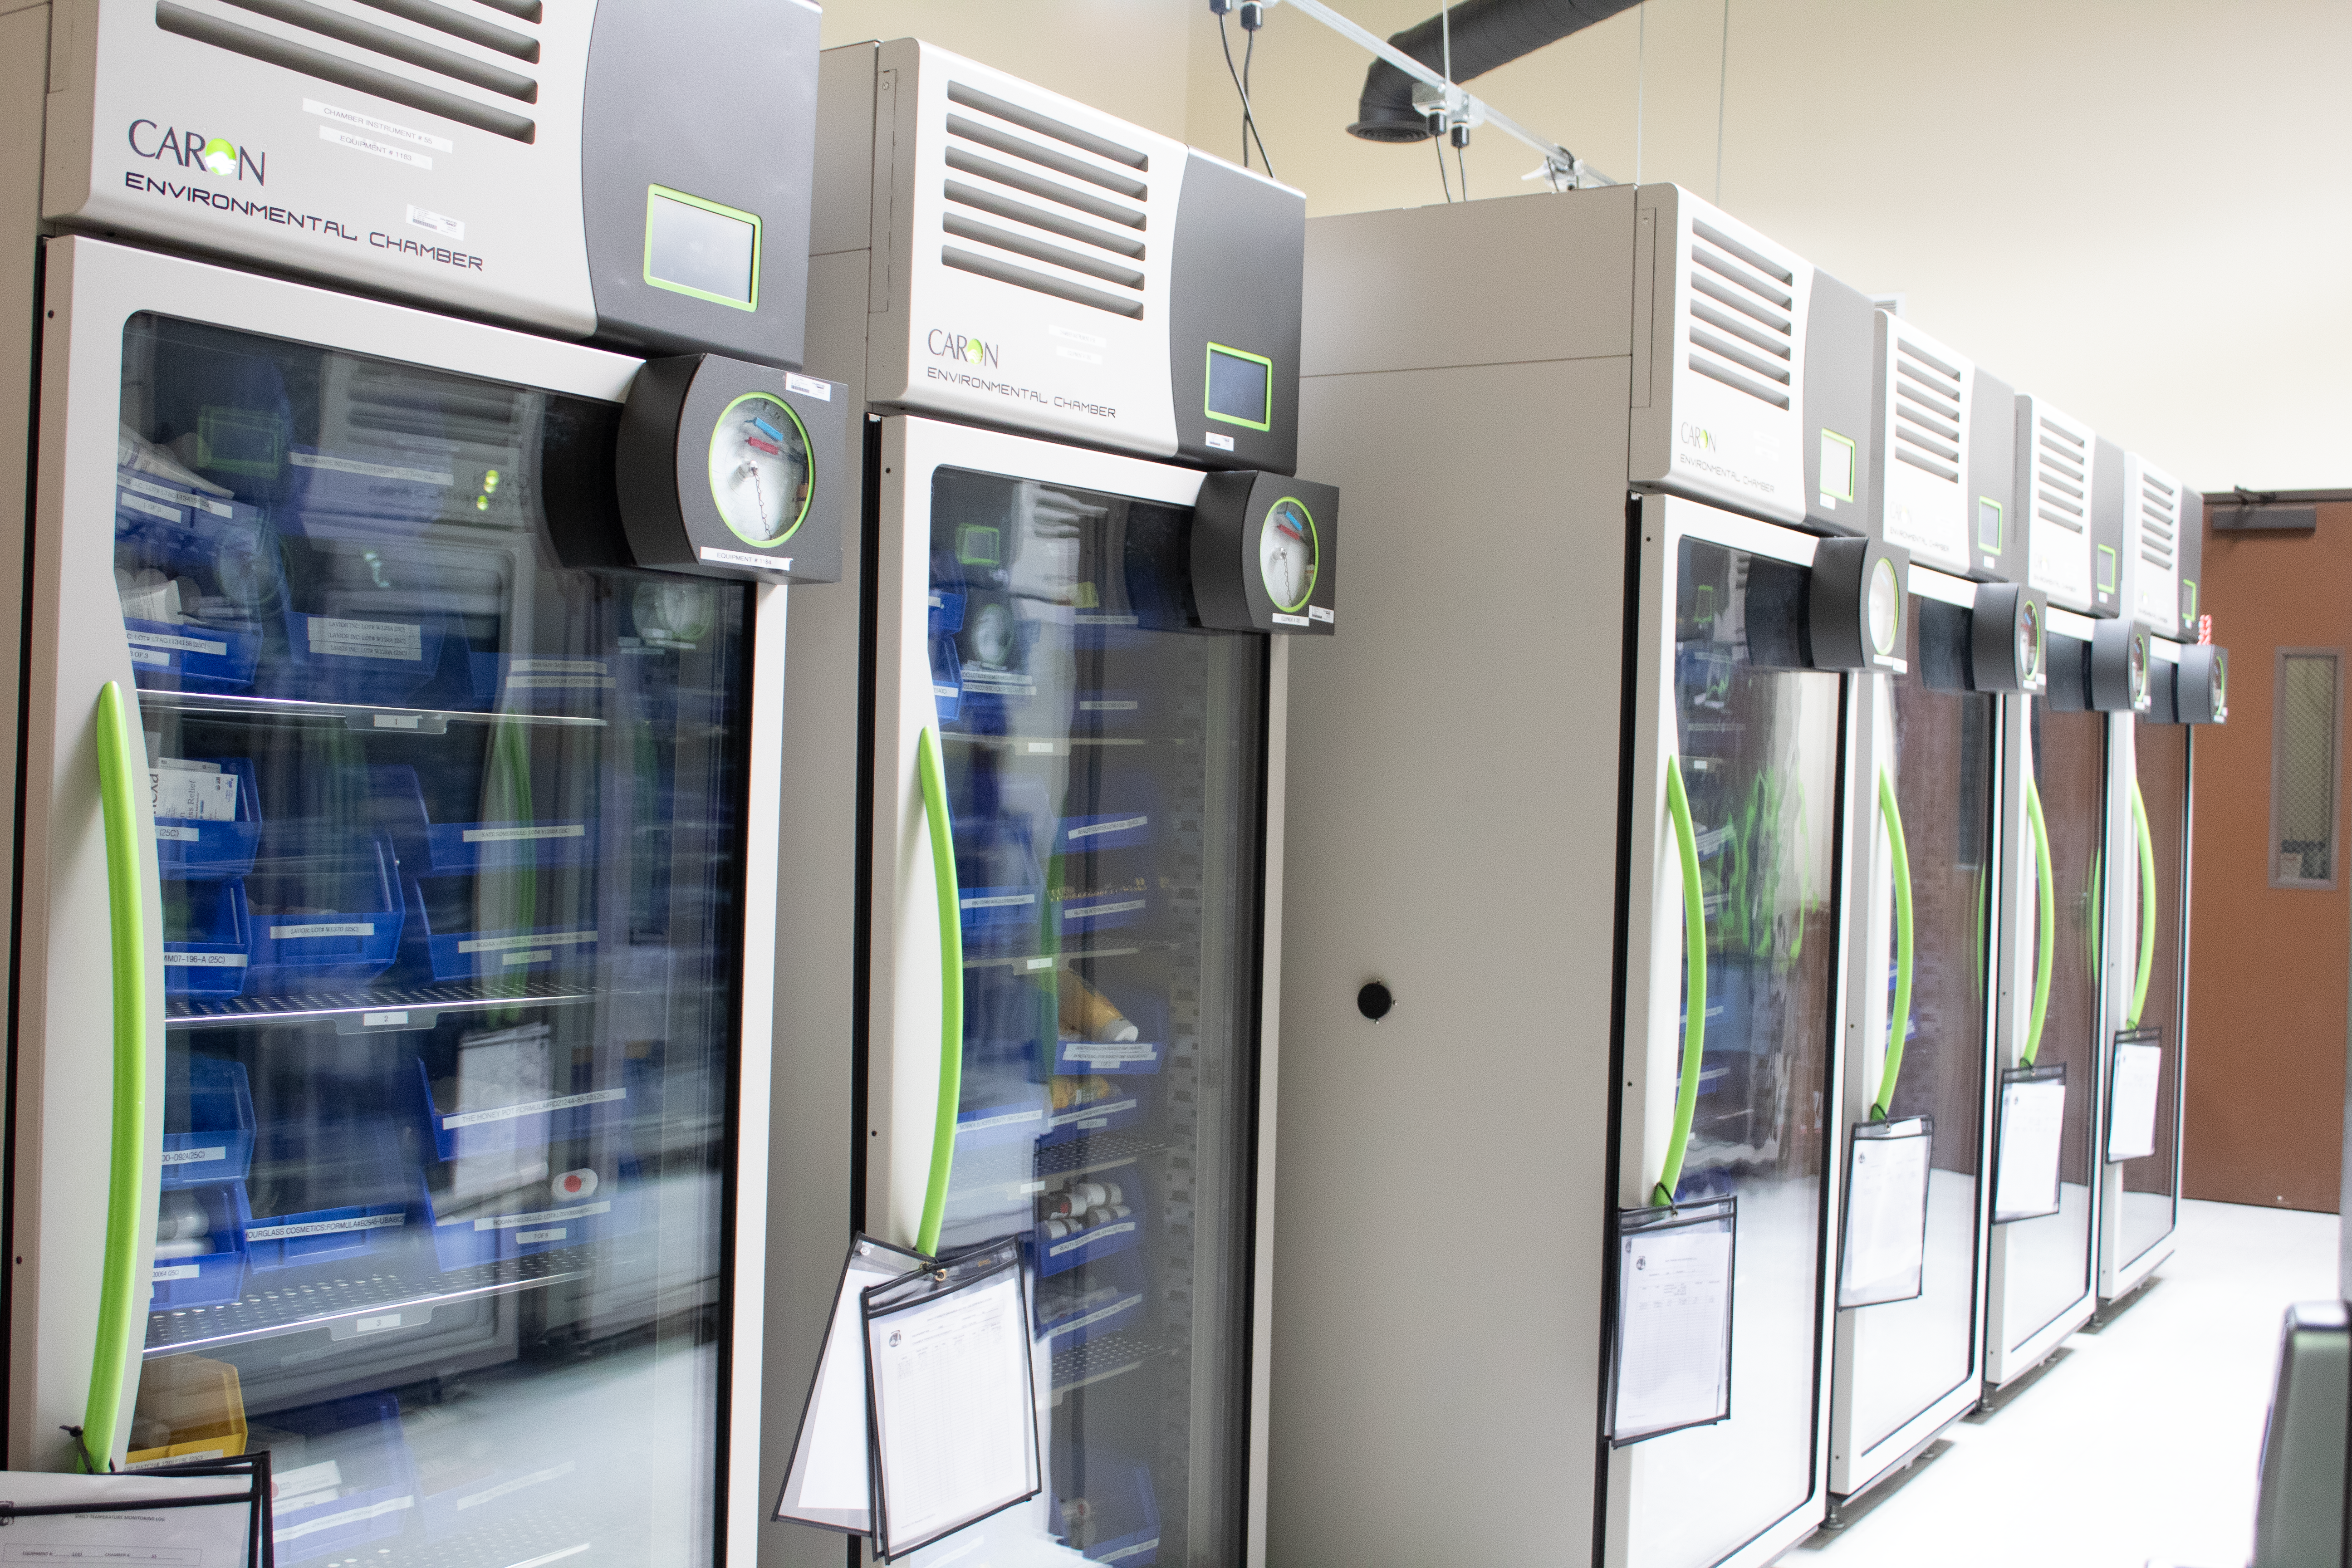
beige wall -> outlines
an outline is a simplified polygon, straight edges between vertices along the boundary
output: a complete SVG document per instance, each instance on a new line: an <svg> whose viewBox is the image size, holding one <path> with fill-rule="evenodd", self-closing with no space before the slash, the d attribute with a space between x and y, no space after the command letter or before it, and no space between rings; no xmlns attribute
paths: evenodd
<svg viewBox="0 0 2352 1568"><path fill-rule="evenodd" d="M1900 292L1922 326L2205 489L2320 487L2347 482L2341 435L2352 405L2339 365L2352 331L2352 297L2334 281L2352 241L2352 170L2339 104L2352 54L2352 6L2336 0L2245 0L2224 7L2165 1L1731 0L1721 200L1726 206L1867 292ZM917 34L1227 156L1238 157L1238 114L1205 0L831 0L826 41ZM1478 80L1480 94L1621 180L1635 174L1639 79L1639 174L1714 194L1723 0L1649 0L1645 5ZM1275 8L1253 73L1261 126L1279 176L1307 192L1313 213L1350 211L1439 200L1430 147L1380 147L1345 136L1367 61L1361 52L1294 10ZM1474 197L1519 193L1534 156L1487 131L1467 157ZM1340 9L1383 36L1433 12L1436 0L1338 0Z"/></svg>

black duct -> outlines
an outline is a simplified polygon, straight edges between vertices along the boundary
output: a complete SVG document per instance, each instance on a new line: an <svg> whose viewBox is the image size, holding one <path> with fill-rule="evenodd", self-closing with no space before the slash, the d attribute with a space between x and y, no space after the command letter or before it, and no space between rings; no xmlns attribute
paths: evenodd
<svg viewBox="0 0 2352 1568"><path fill-rule="evenodd" d="M1466 0L1450 10L1452 80L1465 82L1639 4L1639 0ZM1348 127L1350 133L1371 141L1401 143L1425 140L1432 134L1424 115L1412 105L1413 79L1384 60L1375 60L1369 71L1360 103L1359 119ZM1433 16L1389 38L1391 46L1437 71L1445 69L1444 17Z"/></svg>

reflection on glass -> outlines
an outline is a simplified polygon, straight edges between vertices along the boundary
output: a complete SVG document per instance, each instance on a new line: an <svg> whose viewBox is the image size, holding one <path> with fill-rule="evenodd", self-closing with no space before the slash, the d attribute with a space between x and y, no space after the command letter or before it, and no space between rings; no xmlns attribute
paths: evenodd
<svg viewBox="0 0 2352 1568"><path fill-rule="evenodd" d="M717 1470L721 1185L732 1050L744 593L634 573L563 570L556 548L596 515L571 499L610 471L611 407L151 316L125 331L114 571L146 730L166 929L166 1103L153 1295L131 1444L133 1462L267 1449L273 1458L278 1563L685 1564L709 1562Z"/></svg>
<svg viewBox="0 0 2352 1568"><path fill-rule="evenodd" d="M1696 1121L1677 1198L1738 1195L1731 1420L1652 1441L1635 1451L1643 1466L1705 1479L1706 1507L1695 1507L1682 1485L1654 1480L1636 1489L1630 1538L1641 1564L1714 1562L1805 1500L1812 1489L1825 1170L1825 1122L1837 940L1834 851L1843 678L1794 668L1786 567L1693 539L1680 546L1675 616L1676 745L1697 833L1706 924L1708 1001Z"/></svg>
<svg viewBox="0 0 2352 1568"><path fill-rule="evenodd" d="M2190 731L2187 725L2144 723L2135 725L2137 775L2144 803L2154 866L2155 937L2140 1027L2158 1030L2165 1048L2158 1085L2155 1153L2123 1163L2118 1263L2128 1263L2172 1231L2179 1189L2177 1099L2182 1046L2182 957L2187 937L2185 910L2180 897L2188 827ZM2134 944L2129 951L2136 964L2141 895L2137 846L2129 858L2128 905Z"/></svg>
<svg viewBox="0 0 2352 1568"><path fill-rule="evenodd" d="M966 960L963 1091L942 1248L1017 1232L1026 1238L1040 1362L1052 1369L1046 1531L1100 1562L1224 1563L1238 1556L1245 1487L1242 1384L1254 1043L1263 639L1202 633L1189 619L1188 517L1181 510L1038 482L942 469L933 481L929 649L955 836Z"/></svg>
<svg viewBox="0 0 2352 1568"><path fill-rule="evenodd" d="M2095 711L2058 712L2040 697L2031 699L2031 760L2048 829L2057 922L2048 1006L2036 1066L2064 1066L2068 1118L2060 1151L2060 1213L2007 1225L2003 1324L2010 1349L2021 1345L2080 1299L2089 1288L2091 1268L2090 1193L2098 1106L2099 952L2107 757L2106 717ZM2038 900L2021 900L2026 953L2037 943Z"/></svg>
<svg viewBox="0 0 2352 1568"><path fill-rule="evenodd" d="M1922 1293L1916 1300L1861 1309L1855 1318L1854 1442L1865 1451L1966 1381L1973 1363L1978 1162L1983 1114L1995 698L1967 692L1963 672L1969 626L1966 612L1937 601L1912 599L1907 673L1888 683L1894 742L1888 752L1909 853L1915 927L1914 985L1906 1042L1890 1118L1934 1117Z"/></svg>

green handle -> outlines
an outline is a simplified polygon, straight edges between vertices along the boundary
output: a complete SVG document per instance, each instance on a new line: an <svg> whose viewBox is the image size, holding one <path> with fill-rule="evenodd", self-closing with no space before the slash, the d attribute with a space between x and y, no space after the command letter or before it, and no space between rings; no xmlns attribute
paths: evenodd
<svg viewBox="0 0 2352 1568"><path fill-rule="evenodd" d="M953 850L947 790L933 732L928 726L919 735L918 770L929 836L940 923L941 1042L939 1087L930 1167L916 1250L929 1256L937 1251L953 1160L956 1120L960 1104L964 1002L960 890Z"/></svg>
<svg viewBox="0 0 2352 1568"><path fill-rule="evenodd" d="M115 1444L122 1384L136 1347L139 1303L135 1300L142 1253L139 1220L144 1194L151 1182L145 1161L148 1013L144 890L140 879L141 820L137 786L145 748L119 682L102 686L97 708L97 746L106 851L111 952L113 1039L113 1096L102 1277L90 1383L83 1422L83 1452L106 1464Z"/></svg>
<svg viewBox="0 0 2352 1568"><path fill-rule="evenodd" d="M2130 1010L2124 1026L2128 1029L2138 1029L2147 999L2152 967L2156 932L2156 891L2152 837L2140 785L2135 778L2130 785L2130 813L2137 840L2141 909L2138 952Z"/></svg>
<svg viewBox="0 0 2352 1568"><path fill-rule="evenodd" d="M1668 757L1667 800L1679 853L1686 963L1686 991L1683 1058L1674 1122L1665 1161L1652 1198L1653 1206L1671 1206L1678 1184L1693 1126L1704 1043L1707 995L1706 918L1698 859L1690 809L1676 757Z"/></svg>
<svg viewBox="0 0 2352 1568"><path fill-rule="evenodd" d="M1879 1092L1874 1110L1874 1119L1885 1120L1889 1112L1901 1069L1910 1016L1915 968L1916 934L1911 877L1905 833L1890 773L1882 767L1878 775L1878 805L1890 839L1895 905L1896 979L1889 1022L1889 1032Z"/></svg>
<svg viewBox="0 0 2352 1568"><path fill-rule="evenodd" d="M2051 992L2055 944L2055 911L2054 879L2045 817L2037 785L2030 777L2027 782L2026 805L2034 852L2038 898L2038 947L2028 1035L2021 1057L2022 1066L2033 1067L2043 1031Z"/></svg>

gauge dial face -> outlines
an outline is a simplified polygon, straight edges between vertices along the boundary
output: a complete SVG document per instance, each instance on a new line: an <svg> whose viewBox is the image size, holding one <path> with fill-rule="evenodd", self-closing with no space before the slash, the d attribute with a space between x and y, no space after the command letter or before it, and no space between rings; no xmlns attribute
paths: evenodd
<svg viewBox="0 0 2352 1568"><path fill-rule="evenodd" d="M2043 653L2041 617L2038 608L2032 601L2028 600L2021 605L2017 620L2017 666L2023 683L2029 686L2040 676Z"/></svg>
<svg viewBox="0 0 2352 1568"><path fill-rule="evenodd" d="M1009 667L1018 647L1018 630L1011 611L1002 603L990 602L980 606L973 617L970 637L971 649L979 662L997 668Z"/></svg>
<svg viewBox="0 0 2352 1568"><path fill-rule="evenodd" d="M1287 614L1299 614L1311 597L1319 570L1319 545L1315 523L1304 504L1295 499L1285 497L1268 510L1262 522L1258 549L1262 585L1277 611Z"/></svg>
<svg viewBox="0 0 2352 1568"><path fill-rule="evenodd" d="M2215 721L2219 722L2227 718L2227 666L2225 654L2218 649L2212 657L2208 676L2210 707Z"/></svg>
<svg viewBox="0 0 2352 1568"><path fill-rule="evenodd" d="M2148 660L2149 654L2145 633L2135 632L2130 640L2127 650L2127 688L2129 700L2133 708L2137 709L2146 706L2149 693Z"/></svg>
<svg viewBox="0 0 2352 1568"><path fill-rule="evenodd" d="M735 399L719 417L711 436L708 462L713 502L730 531L750 544L766 547L782 543L796 531L808 510L811 484L809 439L800 420L786 404L768 394L752 393Z"/></svg>
<svg viewBox="0 0 2352 1568"><path fill-rule="evenodd" d="M1901 591L1894 563L1881 557L1873 567L1867 598L1867 627L1874 653L1882 658L1893 656L1900 626Z"/></svg>

